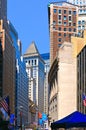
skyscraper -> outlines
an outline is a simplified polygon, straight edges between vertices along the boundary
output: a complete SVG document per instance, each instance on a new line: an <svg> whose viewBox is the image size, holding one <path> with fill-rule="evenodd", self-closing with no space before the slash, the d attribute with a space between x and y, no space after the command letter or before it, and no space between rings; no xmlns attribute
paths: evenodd
<svg viewBox="0 0 86 130"><path fill-rule="evenodd" d="M10 109L11 113L14 113L15 111L15 50L13 46L12 40L10 36L9 29L7 21L7 0L0 0L0 42L2 50L2 64L3 62L2 69L2 89L0 91L2 91L0 96L4 96L8 95L10 99Z"/></svg>
<svg viewBox="0 0 86 130"><path fill-rule="evenodd" d="M19 114L21 110L20 110L22 106L22 117L23 123L24 125L27 121L28 123L28 78L27 76L25 63L22 56L21 51L21 42L22 41L18 40L18 34L16 30L13 25L12 25L10 21L8 21L9 28L11 37L13 42L13 45L15 49L15 53L16 55L15 59L16 63L15 61L16 67L16 76L15 74L16 78L15 83L16 84L15 91L15 115L17 119L17 123L19 126L20 122L20 118Z"/></svg>
<svg viewBox="0 0 86 130"><path fill-rule="evenodd" d="M2 64L3 62L2 73L3 73L2 76L3 76L2 81L2 95L0 95L1 96L6 96L8 95L10 99L10 109L13 114L15 112L14 107L15 109L15 50L13 46L12 40L9 33L9 28L6 28L8 27L3 25L5 25L3 20L0 20L0 31L1 37L0 37L1 39L1 43L0 41L2 48L2 54L3 60Z"/></svg>
<svg viewBox="0 0 86 130"><path fill-rule="evenodd" d="M48 110L49 98L49 92L48 79L48 75L50 67L50 53L45 53L41 54L41 56L45 63L45 74L44 87L44 111L47 115L48 114Z"/></svg>
<svg viewBox="0 0 86 130"><path fill-rule="evenodd" d="M56 56L58 50L61 45L64 41L68 41L69 43L71 36L72 35L74 35L72 34L76 35L78 31L77 30L77 19L78 13L77 15L78 7L70 3L66 2L53 2L55 3L50 3L48 7L48 13L49 23L50 39L50 63L51 65Z"/></svg>
<svg viewBox="0 0 86 130"><path fill-rule="evenodd" d="M26 63L26 69L28 74L29 80L29 84L28 89L29 87L29 92L28 92L30 100L32 98L37 106L38 106L38 110L41 112L45 111L44 110L44 75L45 77L44 72L44 62L40 55L36 46L34 42L32 42L24 55L24 59Z"/></svg>

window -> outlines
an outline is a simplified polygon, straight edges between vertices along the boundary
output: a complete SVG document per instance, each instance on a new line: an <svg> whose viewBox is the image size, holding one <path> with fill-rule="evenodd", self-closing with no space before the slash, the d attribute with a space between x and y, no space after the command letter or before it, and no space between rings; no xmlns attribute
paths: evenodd
<svg viewBox="0 0 86 130"><path fill-rule="evenodd" d="M64 31L66 31L66 28L64 28Z"/></svg>
<svg viewBox="0 0 86 130"><path fill-rule="evenodd" d="M54 13L58 12L56 11L58 10L54 9Z"/></svg>
<svg viewBox="0 0 86 130"><path fill-rule="evenodd" d="M69 21L71 21L71 16L69 16Z"/></svg>
<svg viewBox="0 0 86 130"><path fill-rule="evenodd" d="M68 19L66 18L68 17L64 16L64 20Z"/></svg>
<svg viewBox="0 0 86 130"><path fill-rule="evenodd" d="M64 10L64 14L66 14L66 10Z"/></svg>
<svg viewBox="0 0 86 130"><path fill-rule="evenodd" d="M53 25L53 30L57 30L56 29Z"/></svg>
<svg viewBox="0 0 86 130"><path fill-rule="evenodd" d="M56 25L56 21L53 21L53 25Z"/></svg>
<svg viewBox="0 0 86 130"><path fill-rule="evenodd" d="M58 13L61 14L61 10L58 10Z"/></svg>
<svg viewBox="0 0 86 130"><path fill-rule="evenodd" d="M80 14L82 11L83 10L80 10Z"/></svg>
<svg viewBox="0 0 86 130"><path fill-rule="evenodd" d="M61 42L61 38L58 38L58 42Z"/></svg>
<svg viewBox="0 0 86 130"><path fill-rule="evenodd" d="M69 23L69 26L71 26L71 23Z"/></svg>
<svg viewBox="0 0 86 130"><path fill-rule="evenodd" d="M61 15L60 16L59 14L58 19L61 20Z"/></svg>
<svg viewBox="0 0 86 130"><path fill-rule="evenodd" d="M29 63L30 65L30 61L29 59Z"/></svg>
<svg viewBox="0 0 86 130"><path fill-rule="evenodd" d="M73 11L73 15L76 15L76 11Z"/></svg>
<svg viewBox="0 0 86 130"><path fill-rule="evenodd" d="M63 44L58 44L58 48L59 47Z"/></svg>
<svg viewBox="0 0 86 130"><path fill-rule="evenodd" d="M66 26L66 24L68 23L64 22L64 26Z"/></svg>
<svg viewBox="0 0 86 130"><path fill-rule="evenodd" d="M69 32L71 32L71 28L69 28Z"/></svg>
<svg viewBox="0 0 86 130"><path fill-rule="evenodd" d="M82 26L82 30L86 29L85 28L85 26Z"/></svg>
<svg viewBox="0 0 86 130"><path fill-rule="evenodd" d="M60 21L57 23L60 25L63 23Z"/></svg>
<svg viewBox="0 0 86 130"><path fill-rule="evenodd" d="M71 14L71 11L69 11L69 14Z"/></svg>
<svg viewBox="0 0 86 130"><path fill-rule="evenodd" d="M73 26L76 26L76 23L73 23Z"/></svg>
<svg viewBox="0 0 86 130"><path fill-rule="evenodd" d="M81 21L78 21L78 24L81 24Z"/></svg>
<svg viewBox="0 0 86 130"><path fill-rule="evenodd" d="M36 59L35 61L35 66L36 64Z"/></svg>
<svg viewBox="0 0 86 130"><path fill-rule="evenodd" d="M81 26L78 26L78 30L81 30Z"/></svg>
<svg viewBox="0 0 86 130"><path fill-rule="evenodd" d="M33 59L32 61L32 66L33 64Z"/></svg>
<svg viewBox="0 0 86 130"><path fill-rule="evenodd" d="M66 37L66 33L64 33L64 37Z"/></svg>
<svg viewBox="0 0 86 130"><path fill-rule="evenodd" d="M86 21L82 20L82 24L85 24L85 22Z"/></svg>
<svg viewBox="0 0 86 130"><path fill-rule="evenodd" d="M61 31L61 27L59 27L58 30Z"/></svg>
<svg viewBox="0 0 86 130"><path fill-rule="evenodd" d="M74 28L74 32L76 32L76 28Z"/></svg>
<svg viewBox="0 0 86 130"><path fill-rule="evenodd" d="M58 36L61 36L61 33L58 33Z"/></svg>

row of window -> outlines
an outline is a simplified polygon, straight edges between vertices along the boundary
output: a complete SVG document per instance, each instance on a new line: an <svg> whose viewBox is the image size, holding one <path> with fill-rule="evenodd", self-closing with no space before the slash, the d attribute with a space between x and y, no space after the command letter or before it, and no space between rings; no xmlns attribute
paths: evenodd
<svg viewBox="0 0 86 130"><path fill-rule="evenodd" d="M62 42L62 38L58 38L58 42ZM71 36L71 34L69 34L69 39ZM64 37L66 37L65 34ZM59 45L58 46L59 48Z"/></svg>
<svg viewBox="0 0 86 130"><path fill-rule="evenodd" d="M37 61L35 60L29 60L25 62L28 63L30 65L36 65L37 63Z"/></svg>
<svg viewBox="0 0 86 130"><path fill-rule="evenodd" d="M84 30L85 28L85 26L78 26L78 30L82 30L80 29Z"/></svg>
<svg viewBox="0 0 86 130"><path fill-rule="evenodd" d="M58 20L62 20L63 17L63 20L67 20L67 18L70 22L72 20L72 16L68 16L70 17L63 15L65 16L59 15L58 16Z"/></svg>
<svg viewBox="0 0 86 130"><path fill-rule="evenodd" d="M66 31L73 32L71 31L76 32L76 28L66 28L62 29L61 27L58 27L58 30L61 31ZM56 28L54 27L52 28L56 30Z"/></svg>
<svg viewBox="0 0 86 130"><path fill-rule="evenodd" d="M84 10L81 10L80 8L79 13L86 13L86 12L85 8Z"/></svg>
<svg viewBox="0 0 86 130"><path fill-rule="evenodd" d="M86 24L86 21L84 20L80 21L78 21L78 24Z"/></svg>
<svg viewBox="0 0 86 130"><path fill-rule="evenodd" d="M56 105L54 106L50 109L50 111L51 113L55 111L57 111L57 105Z"/></svg>
<svg viewBox="0 0 86 130"><path fill-rule="evenodd" d="M58 33L58 36L62 36L64 35L64 37L68 36L69 37L72 35L70 34L65 33L62 35L62 33Z"/></svg>
<svg viewBox="0 0 86 130"><path fill-rule="evenodd" d="M80 5L84 4L82 5L86 4L86 1L84 0L72 0L72 3L75 4L82 6ZM69 1L70 3L70 0Z"/></svg>
<svg viewBox="0 0 86 130"><path fill-rule="evenodd" d="M76 11L72 11L68 10L70 11L66 10L63 10L59 9L58 12L58 14L63 14L61 13L72 15L70 14L75 15L76 15ZM57 9L54 9L54 13L57 13Z"/></svg>
<svg viewBox="0 0 86 130"><path fill-rule="evenodd" d="M65 27L67 25L72 26L76 26L76 23L74 23L68 22L70 23L65 22L63 23ZM58 24L61 25L62 23L62 21L58 21ZM53 25L56 25L56 21L53 21Z"/></svg>

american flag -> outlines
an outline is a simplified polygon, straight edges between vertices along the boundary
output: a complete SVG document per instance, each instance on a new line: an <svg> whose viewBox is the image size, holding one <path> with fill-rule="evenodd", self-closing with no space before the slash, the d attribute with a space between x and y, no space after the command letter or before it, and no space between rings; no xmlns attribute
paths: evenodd
<svg viewBox="0 0 86 130"><path fill-rule="evenodd" d="M9 113L9 96L6 97L1 99L0 104L1 107L8 113Z"/></svg>
<svg viewBox="0 0 86 130"><path fill-rule="evenodd" d="M82 97L83 101L83 105L86 106L86 97L83 93Z"/></svg>

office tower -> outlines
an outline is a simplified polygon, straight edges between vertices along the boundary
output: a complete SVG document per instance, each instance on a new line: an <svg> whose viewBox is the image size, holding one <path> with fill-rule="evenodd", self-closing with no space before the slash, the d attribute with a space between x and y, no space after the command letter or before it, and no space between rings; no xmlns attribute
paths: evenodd
<svg viewBox="0 0 86 130"><path fill-rule="evenodd" d="M38 106L38 110L41 112L45 111L44 110L44 75L45 77L44 72L44 62L41 57L36 46L34 42L32 42L24 55L24 60L26 63L26 68L28 75L29 79L29 83L30 82L28 87L29 89L29 93L28 91L29 97L30 99L31 97L32 94L33 96L33 100L34 100L36 105ZM30 91L33 90L35 91Z"/></svg>
<svg viewBox="0 0 86 130"><path fill-rule="evenodd" d="M3 63L2 61L3 65L2 70L3 74L1 75L3 75L2 82L2 94L0 96L4 96L3 97L8 95L10 99L10 110L13 114L15 110L14 111L15 105L15 50L13 46L12 40L9 34L9 30L7 27L5 30L4 21L2 20L0 20L0 34L1 38L0 36L1 41L2 51Z"/></svg>
<svg viewBox="0 0 86 130"><path fill-rule="evenodd" d="M76 35L77 33L77 18L78 14L77 16L78 7L70 3L66 2L57 2L53 3L50 3L48 7L48 12L49 24L50 40L50 63L51 65L56 56L58 50L62 43L65 41L69 42L71 37L71 35Z"/></svg>
<svg viewBox="0 0 86 130"><path fill-rule="evenodd" d="M13 43L13 47L15 48L15 57L16 55L15 60L16 68L15 72L16 70L16 76L15 85L16 83L15 92L15 115L17 119L17 125L20 125L20 113L22 110L22 121L24 125L28 122L28 80L27 76L25 63L23 59L21 51L21 47L22 45L20 40L18 40L18 33L17 33L15 28L14 27L11 23L12 22L8 21L10 33Z"/></svg>
<svg viewBox="0 0 86 130"><path fill-rule="evenodd" d="M2 77L0 78L1 80L0 90L0 94L1 98L3 95L3 97L5 96L9 96L10 100L10 112L13 113L14 113L15 109L14 110L15 106L15 50L13 46L12 40L9 33L9 28L7 22L7 0L0 0L0 45L2 49L2 63L0 63L1 64L3 65L1 65L2 71L1 73Z"/></svg>
<svg viewBox="0 0 86 130"><path fill-rule="evenodd" d="M45 74L44 87L44 113L48 114L48 110L49 96L49 92L48 79L48 75L50 67L50 54L48 53L45 53L41 54L41 56L45 63Z"/></svg>

